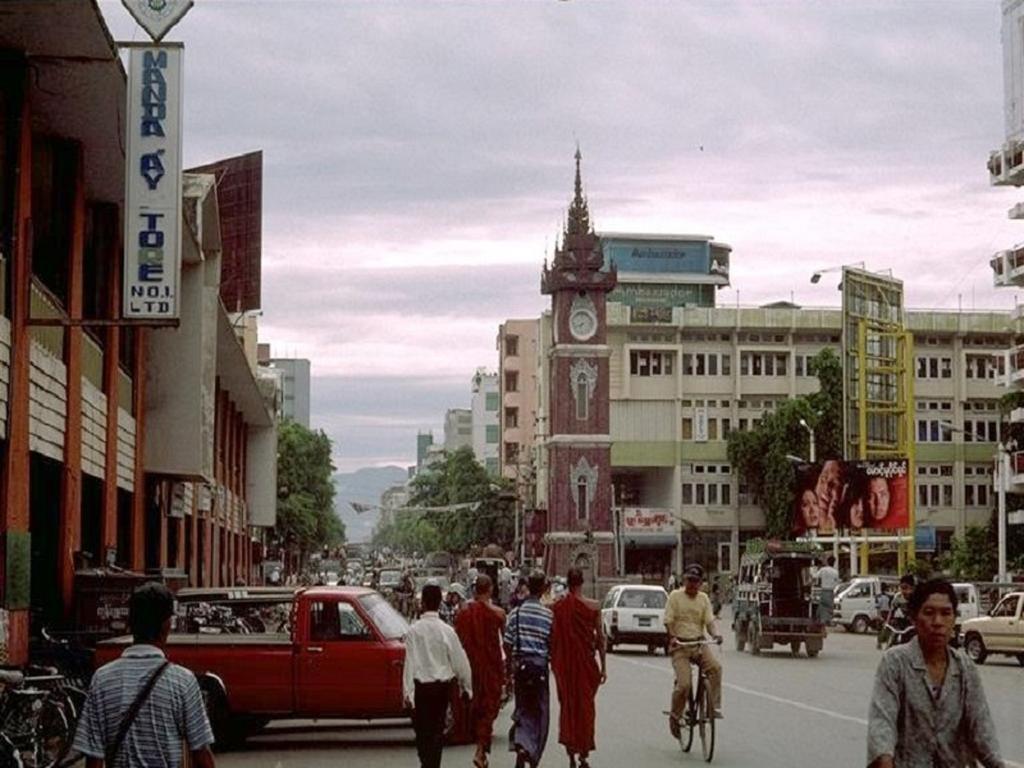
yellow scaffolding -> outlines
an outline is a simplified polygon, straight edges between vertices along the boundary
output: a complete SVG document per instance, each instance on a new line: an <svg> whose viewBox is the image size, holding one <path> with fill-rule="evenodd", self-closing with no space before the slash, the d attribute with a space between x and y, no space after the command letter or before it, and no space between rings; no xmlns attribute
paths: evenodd
<svg viewBox="0 0 1024 768"><path fill-rule="evenodd" d="M899 570L903 573L908 562L916 558L914 538L916 519L913 386L914 363L912 334L905 327L902 283L890 277L848 267L843 269L844 357L844 434L846 458L869 459L906 458L908 463L908 540L898 547ZM860 552L860 569L863 574L869 571L870 537L865 533Z"/></svg>

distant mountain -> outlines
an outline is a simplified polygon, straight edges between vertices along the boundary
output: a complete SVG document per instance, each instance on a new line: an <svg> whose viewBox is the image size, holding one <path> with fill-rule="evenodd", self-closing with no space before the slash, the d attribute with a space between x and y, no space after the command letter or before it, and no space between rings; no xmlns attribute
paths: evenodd
<svg viewBox="0 0 1024 768"><path fill-rule="evenodd" d="M352 542L367 542L371 539L374 527L379 520L379 512L376 508L380 501L381 494L393 485L404 483L408 477L407 469L395 466L363 468L350 473L336 473L333 478L336 490L335 503L335 510L346 526L347 541ZM352 501L374 506L374 510L357 514L350 505Z"/></svg>

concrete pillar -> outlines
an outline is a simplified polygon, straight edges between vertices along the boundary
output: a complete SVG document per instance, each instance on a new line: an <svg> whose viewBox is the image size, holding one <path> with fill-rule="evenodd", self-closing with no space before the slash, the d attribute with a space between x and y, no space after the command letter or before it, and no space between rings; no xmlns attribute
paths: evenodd
<svg viewBox="0 0 1024 768"><path fill-rule="evenodd" d="M66 408L63 465L61 477L61 494L58 536L58 580L64 617L70 618L73 599L74 575L74 552L80 548L82 466L82 359L83 331L81 327L68 326L64 332L63 362L66 368ZM75 177L65 181L74 185L72 200L70 250L67 256L68 280L67 284L66 309L69 319L81 319L83 310L83 272L85 216L84 166L81 147L75 149ZM99 563L105 562L105 551L94 553Z"/></svg>
<svg viewBox="0 0 1024 768"><path fill-rule="evenodd" d="M21 108L16 164L19 169L13 192L13 226L10 277L11 356L7 396L9 401L6 446L0 478L0 531L3 535L3 555L0 559L0 583L2 587L3 607L8 610L8 631L5 640L8 664L27 663L29 631L28 593L15 593L7 572L7 565L13 545L27 547L29 523L29 432L30 342L27 323L29 313L31 192L31 116L26 97L19 105L19 96L28 91L24 65L15 64L21 71L22 94L15 95L8 107L13 112ZM15 82L18 76L13 72L9 82Z"/></svg>
<svg viewBox="0 0 1024 768"><path fill-rule="evenodd" d="M103 330L104 343L103 391L107 402L107 415L105 429L106 458L104 477L104 505L101 540L105 548L116 548L118 535L118 442L120 330L116 327L111 326ZM111 318L120 316L120 276L121 272L120 239L117 208L112 205L97 206L97 219L95 226L109 228L112 236L109 241L103 240L110 247L103 252L96 254L96 258L107 261L111 266L108 304L106 308L106 315Z"/></svg>

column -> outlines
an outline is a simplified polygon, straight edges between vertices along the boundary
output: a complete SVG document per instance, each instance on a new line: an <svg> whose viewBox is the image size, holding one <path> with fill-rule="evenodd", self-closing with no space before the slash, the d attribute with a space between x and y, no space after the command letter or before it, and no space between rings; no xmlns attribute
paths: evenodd
<svg viewBox="0 0 1024 768"><path fill-rule="evenodd" d="M64 362L66 369L66 409L63 466L61 477L60 519L58 533L58 578L64 617L70 619L74 584L74 552L80 548L82 464L82 360L83 328L70 326L64 332ZM75 153L74 179L64 180L74 185L71 219L70 251L67 255L68 280L66 313L70 319L81 319L83 310L83 267L85 216L85 199L82 149L78 147ZM105 552L94 553L100 563L105 562Z"/></svg>
<svg viewBox="0 0 1024 768"><path fill-rule="evenodd" d="M7 572L7 564L16 553L24 556L24 566L29 566L29 437L30 341L27 324L30 277L29 262L31 208L31 119L27 100L15 96L9 106L12 113L20 107L19 142L16 166L19 170L14 191L10 307L11 329L11 350L6 453L0 473L0 531L3 535L3 555L0 559L0 583L2 587L3 607L8 610L8 633L5 639L8 663L19 664L28 661L29 603L28 583L12 585ZM17 66L21 71L11 73L12 84L20 75L23 90L27 90L24 65L4 64L4 68Z"/></svg>
<svg viewBox="0 0 1024 768"><path fill-rule="evenodd" d="M118 548L118 420L120 407L119 396L120 366L120 329L116 326L109 326L103 331L104 348L103 390L107 404L107 415L105 429L106 459L104 477L104 501L102 543L105 548ZM97 254L97 258L109 261L112 266L106 314L109 318L120 317L120 238L117 234L118 210L114 205L95 205L95 226L110 230L111 239L100 238L104 245L109 247ZM130 551L131 542L124 542Z"/></svg>

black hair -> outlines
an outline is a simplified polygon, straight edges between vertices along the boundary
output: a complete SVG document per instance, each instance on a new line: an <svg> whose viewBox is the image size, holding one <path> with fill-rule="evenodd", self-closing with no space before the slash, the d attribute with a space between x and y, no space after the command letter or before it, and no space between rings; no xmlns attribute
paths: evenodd
<svg viewBox="0 0 1024 768"><path fill-rule="evenodd" d="M129 619L135 643L151 643L160 640L164 624L174 614L174 598L168 587L159 582L151 581L138 586L131 595L129 607Z"/></svg>
<svg viewBox="0 0 1024 768"><path fill-rule="evenodd" d="M544 592L547 586L547 579L545 574L539 570L535 570L530 573L528 580L528 586L531 597L540 597Z"/></svg>
<svg viewBox="0 0 1024 768"><path fill-rule="evenodd" d="M827 557L827 564L830 566L834 567L836 562L836 558L831 555Z"/></svg>
<svg viewBox="0 0 1024 768"><path fill-rule="evenodd" d="M930 596L936 594L945 595L949 598L954 614L956 613L958 602L955 590L949 582L941 578L934 578L917 585L908 602L908 607L911 615L916 615Z"/></svg>
<svg viewBox="0 0 1024 768"><path fill-rule="evenodd" d="M569 588L580 586L584 583L584 578L582 570L576 567L568 569L567 576L567 584Z"/></svg>
<svg viewBox="0 0 1024 768"><path fill-rule="evenodd" d="M486 574L479 574L474 586L475 590L475 594L480 596L491 593L493 589L492 579Z"/></svg>
<svg viewBox="0 0 1024 768"><path fill-rule="evenodd" d="M916 586L916 577L912 574L904 574L900 580L900 584L906 584L913 588Z"/></svg>
<svg viewBox="0 0 1024 768"><path fill-rule="evenodd" d="M421 599L422 607L424 611L437 611L442 601L442 594L441 587L436 584L427 584L422 588Z"/></svg>

